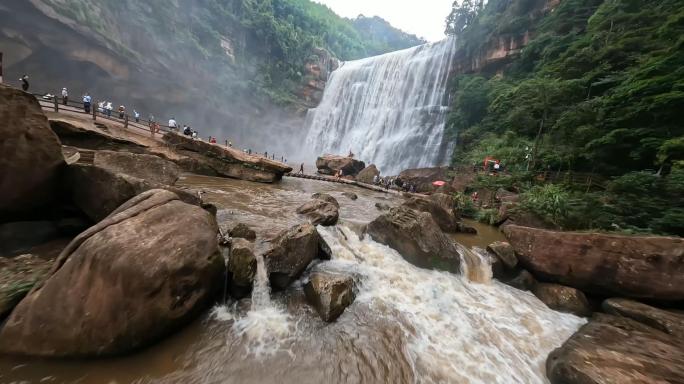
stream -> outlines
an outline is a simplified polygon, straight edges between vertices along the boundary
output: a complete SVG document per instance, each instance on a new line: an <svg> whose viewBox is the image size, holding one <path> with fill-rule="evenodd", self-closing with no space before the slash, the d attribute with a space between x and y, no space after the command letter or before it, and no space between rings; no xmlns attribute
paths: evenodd
<svg viewBox="0 0 684 384"><path fill-rule="evenodd" d="M176 334L151 347L130 356L89 361L40 361L0 357L0 383L408 383L546 383L545 364L547 355L573 334L586 321L573 315L552 311L530 293L517 290L491 279L491 271L477 249L503 237L496 229L473 223L480 235L459 235L454 238L469 249L468 272L463 275L420 269L406 262L397 252L366 237L359 239L360 228L381 213L374 204L399 205L399 197L342 185L308 180L287 178L275 185L264 185L242 181L186 175L178 184L202 190L204 200L218 205L218 221L224 229L238 222L246 223L258 233L257 250L268 246L264 241L286 228L304 222L294 211L316 192L331 193L340 203L340 221L338 226L318 229L333 251L332 260L315 262L309 270L343 272L356 278L357 300L333 323L324 323L306 302L300 279L285 292L271 293L262 259L258 260L257 277L251 298L216 306L199 319ZM343 196L342 192L354 192L360 197L356 201Z"/></svg>

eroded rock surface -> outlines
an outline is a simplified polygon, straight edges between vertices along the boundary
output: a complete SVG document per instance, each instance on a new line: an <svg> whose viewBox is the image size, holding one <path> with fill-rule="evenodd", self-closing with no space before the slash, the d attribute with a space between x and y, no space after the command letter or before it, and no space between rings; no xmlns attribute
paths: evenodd
<svg viewBox="0 0 684 384"><path fill-rule="evenodd" d="M180 168L174 163L158 156L141 154L137 154L126 152L102 151L96 151L94 158L94 164L99 167L106 169L116 174L123 173L153 183L168 185L173 185L178 180L180 172Z"/></svg>
<svg viewBox="0 0 684 384"><path fill-rule="evenodd" d="M591 315L592 311L591 306L583 292L571 287L564 286L556 284L540 283L536 283L532 288L532 292L543 302L550 308L561 312L565 312L585 317Z"/></svg>
<svg viewBox="0 0 684 384"><path fill-rule="evenodd" d="M373 183L375 176L380 176L380 172L374 164L371 164L359 172L356 178L357 181L362 183L371 184Z"/></svg>
<svg viewBox="0 0 684 384"><path fill-rule="evenodd" d="M76 237L60 254L44 284L33 289L16 307L0 331L0 353L52 357L65 357L115 355L127 353L150 344L191 320L209 305L217 290L221 287L224 265L217 246L217 223L213 216L201 208L181 202L175 193L163 190L152 190L141 194L123 204L105 219Z"/></svg>
<svg viewBox="0 0 684 384"><path fill-rule="evenodd" d="M319 254L319 235L314 226L310 224L302 224L289 229L282 232L271 241L271 247L264 255L264 259L266 267L272 287L280 290L284 289L293 281L299 277L306 268Z"/></svg>
<svg viewBox="0 0 684 384"><path fill-rule="evenodd" d="M316 198L308 202L297 208L297 213L307 216L312 224L315 225L331 226L336 224L339 218L339 205L336 205L329 201L318 198Z"/></svg>
<svg viewBox="0 0 684 384"><path fill-rule="evenodd" d="M324 155L316 159L316 166L319 173L327 175L333 175L342 170L344 176L355 176L365 168L365 163L350 157L344 156L328 155Z"/></svg>
<svg viewBox="0 0 684 384"><path fill-rule="evenodd" d="M324 321L329 322L335 321L354 300L354 285L353 278L350 276L327 272L313 272L309 278L309 281L305 284L304 289L307 299L316 310Z"/></svg>

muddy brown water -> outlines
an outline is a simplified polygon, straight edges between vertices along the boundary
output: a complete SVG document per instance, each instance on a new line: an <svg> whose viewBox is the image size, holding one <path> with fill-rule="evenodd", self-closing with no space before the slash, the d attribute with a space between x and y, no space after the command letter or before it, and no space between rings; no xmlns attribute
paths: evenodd
<svg viewBox="0 0 684 384"><path fill-rule="evenodd" d="M330 193L340 201L341 220L337 227L319 229L332 248L333 260L312 265L312 269L348 273L355 277L357 289L357 299L334 324L323 323L305 301L300 280L285 292L270 294L266 286L267 303L258 305L248 299L217 306L184 329L153 346L126 357L84 361L53 361L0 357L0 383L387 383L512 383L545 383L544 366L546 355L571 335L584 321L576 317L551 311L533 296L487 279L476 283L464 276L419 269L405 262L396 252L369 239L356 236L358 229L381 213L374 204L398 205L402 198L352 187L316 181L287 178L280 184L269 185L196 176L183 176L179 184L202 190L204 200L219 206L218 219L223 230L240 221L254 228L260 239L268 239L284 229L305 220L294 212L316 192ZM502 237L498 230L468 222L479 230L480 235L459 235L454 237L464 245L481 247ZM355 201L342 196L342 192L355 192L360 198Z"/></svg>

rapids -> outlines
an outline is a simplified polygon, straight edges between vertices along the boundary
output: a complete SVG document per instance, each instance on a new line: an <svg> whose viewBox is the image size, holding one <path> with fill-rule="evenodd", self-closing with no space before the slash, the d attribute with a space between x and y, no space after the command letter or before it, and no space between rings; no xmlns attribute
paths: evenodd
<svg viewBox="0 0 684 384"><path fill-rule="evenodd" d="M305 301L301 279L285 292L271 292L262 259L258 261L257 280L251 298L216 306L202 319L153 347L127 357L92 361L45 362L0 357L0 383L7 383L297 383L546 383L544 363L549 352L561 344L585 321L572 315L552 311L532 295L509 287L491 279L491 271L476 247L462 252L468 269L464 276L417 268L406 262L397 252L366 237L358 237L360 227L381 213L374 206L376 202L397 205L400 198L341 185L289 178L276 185L264 185L232 180L187 176L179 183L205 190L204 199L219 206L219 224L225 228L236 222L244 222L255 228L261 240L303 220L295 212L296 207L309 199L313 192L331 193L341 204L341 221L336 227L318 229L332 248L333 260L314 263L308 270L341 271L355 277L358 293L355 301L335 323L325 324ZM472 235L471 245L483 246L497 238L479 239ZM347 191L354 191L360 198L354 202L341 195ZM257 249L265 247L265 243L257 243Z"/></svg>
<svg viewBox="0 0 684 384"><path fill-rule="evenodd" d="M444 134L444 126L448 108L446 88L455 46L453 38L448 38L442 41L360 60L346 62L331 74L319 106L310 110L307 116L308 133L305 146L312 149L315 156L323 153L346 154L350 149L368 164L375 164L384 175L392 175L409 168L443 165L449 158L450 148Z"/></svg>

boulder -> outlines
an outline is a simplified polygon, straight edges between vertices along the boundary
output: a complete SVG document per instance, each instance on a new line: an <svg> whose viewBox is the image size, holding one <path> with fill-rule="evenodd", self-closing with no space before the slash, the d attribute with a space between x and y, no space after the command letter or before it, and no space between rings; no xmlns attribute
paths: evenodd
<svg viewBox="0 0 684 384"><path fill-rule="evenodd" d="M42 282L47 275L52 264L52 260L47 260L30 254L26 254L11 258L0 257L0 323L35 285Z"/></svg>
<svg viewBox="0 0 684 384"><path fill-rule="evenodd" d="M533 294L553 310L570 313L580 316L586 317L591 315L592 311L590 304L585 295L580 291L574 288L556 284L538 283L533 286L532 290Z"/></svg>
<svg viewBox="0 0 684 384"><path fill-rule="evenodd" d="M537 283L533 275L526 270L521 270L511 279L505 281L506 284L523 291L530 291L534 288Z"/></svg>
<svg viewBox="0 0 684 384"><path fill-rule="evenodd" d="M314 226L310 224L303 224L291 228L280 233L272 240L270 248L264 255L265 266L269 274L269 279L273 288L279 290L285 289L292 281L296 280L306 268L319 254L319 235Z"/></svg>
<svg viewBox="0 0 684 384"><path fill-rule="evenodd" d="M393 208L388 212L378 217L367 226L367 232L375 241L389 246L396 250L409 262L421 268L433 268L457 273L461 270L460 265L461 257L457 246L441 230L430 214L414 210L401 205L401 207Z"/></svg>
<svg viewBox="0 0 684 384"><path fill-rule="evenodd" d="M336 224L339 218L339 210L337 206L328 201L320 199L313 199L313 200L300 206L296 211L299 214L307 216L312 224L315 225L331 226Z"/></svg>
<svg viewBox="0 0 684 384"><path fill-rule="evenodd" d="M354 194L356 193L348 192L343 192L342 195L347 198L351 200L356 200L358 199L358 195Z"/></svg>
<svg viewBox="0 0 684 384"><path fill-rule="evenodd" d="M501 261L503 265L509 269L512 269L516 267L518 263L517 257L515 256L515 252L513 248L509 243L505 242L497 241L487 246L487 250L494 254Z"/></svg>
<svg viewBox="0 0 684 384"><path fill-rule="evenodd" d="M137 154L126 152L102 151L96 151L94 158L94 165L110 171L115 174L123 173L146 181L151 183L169 185L173 185L178 180L180 172L180 168L174 163L158 156L141 154Z"/></svg>
<svg viewBox="0 0 684 384"><path fill-rule="evenodd" d="M388 204L383 203L379 202L376 202L375 205L376 209L377 209L380 211L389 211L391 208L392 207Z"/></svg>
<svg viewBox="0 0 684 384"><path fill-rule="evenodd" d="M164 135L164 141L175 149L175 151L185 157L178 161L178 165L187 172L194 172L199 169L204 174L211 173L220 176L265 183L270 183L281 180L285 173L292 172L292 168L285 164L259 156L247 154L237 149L209 143L199 140L195 140L179 134L169 133Z"/></svg>
<svg viewBox="0 0 684 384"><path fill-rule="evenodd" d="M453 216L456 219L460 219L460 214L456 209L457 203L454 195L445 193L434 193L429 196L429 200L431 201Z"/></svg>
<svg viewBox="0 0 684 384"><path fill-rule="evenodd" d="M684 300L684 239L673 237L643 236L628 236L594 233L558 232L510 225L504 228L504 233L513 247L521 265L541 280L558 283L596 294L648 299L671 302Z"/></svg>
<svg viewBox="0 0 684 384"><path fill-rule="evenodd" d="M230 289L232 297L240 298L245 297L251 289L257 268L257 261L254 252L253 244L248 240L241 238L233 238L230 250L230 255L228 259L227 269L230 277Z"/></svg>
<svg viewBox="0 0 684 384"><path fill-rule="evenodd" d="M359 172L356 177L356 181L367 184L372 184L376 176L380 177L380 172L374 164L371 164Z"/></svg>
<svg viewBox="0 0 684 384"><path fill-rule="evenodd" d="M547 375L552 384L612 384L635 383L684 383L684 340L628 318L602 314L595 314L593 318L559 348L552 352L547 359L546 366Z"/></svg>
<svg viewBox="0 0 684 384"><path fill-rule="evenodd" d="M449 233L457 233L460 227L458 221L450 212L445 210L438 204L429 199L415 197L411 197L403 203L403 206L422 212L429 213L437 224L438 224L442 231Z"/></svg>
<svg viewBox="0 0 684 384"><path fill-rule="evenodd" d="M0 331L0 353L19 355L51 357L81 357L125 354L150 344L187 323L209 306L216 292L223 284L224 265L218 248L216 235L218 228L215 218L201 208L181 202L175 193L164 190L149 190L126 202L105 219L79 235L62 251L43 285L35 287L16 307Z"/></svg>
<svg viewBox="0 0 684 384"><path fill-rule="evenodd" d="M403 170L399 175L398 179L402 184L409 183L416 186L416 192L422 193L427 192L432 192L436 190L436 188L432 183L436 181L446 181L447 174L445 168L434 167L436 168L424 168Z"/></svg>
<svg viewBox="0 0 684 384"><path fill-rule="evenodd" d="M318 199L326 201L334 205L338 208L340 207L339 202L332 196L328 194L322 193L314 193L312 196L313 199Z"/></svg>
<svg viewBox="0 0 684 384"><path fill-rule="evenodd" d="M250 227L243 223L239 223L233 227L229 232L229 236L233 238L240 238L245 239L251 241L256 241L256 232L250 228Z"/></svg>
<svg viewBox="0 0 684 384"><path fill-rule="evenodd" d="M30 94L5 85L0 84L0 171L0 222L17 221L39 215L41 210L58 199L60 173L66 164L63 157L59 140L49 126L47 119L35 97Z"/></svg>
<svg viewBox="0 0 684 384"><path fill-rule="evenodd" d="M644 324L679 339L684 340L684 314L680 312L678 313L664 310L631 300L618 298L613 298L603 301L602 308L607 314L629 318Z"/></svg>
<svg viewBox="0 0 684 384"><path fill-rule="evenodd" d="M147 153L148 147L130 140L114 135L109 131L96 126L80 119L73 119L62 113L58 116L53 115L49 120L50 127L57 136L63 145L84 149L95 150L106 150L123 151L131 153Z"/></svg>
<svg viewBox="0 0 684 384"><path fill-rule="evenodd" d="M64 179L64 190L68 191L74 204L78 207L94 222L98 222L108 215L126 201L145 191L157 188L167 189L179 196L184 202L195 205L201 205L200 199L192 193L179 188L152 183L123 173L116 174L104 168L80 164L72 164L67 167Z"/></svg>
<svg viewBox="0 0 684 384"><path fill-rule="evenodd" d="M319 173L327 175L334 175L340 170L342 170L344 176L355 176L365 168L365 163L350 157L344 156L328 155L324 155L316 159L316 166Z"/></svg>
<svg viewBox="0 0 684 384"><path fill-rule="evenodd" d="M342 275L334 273L324 272L315 272L310 275L309 280L304 286L304 290L308 301L316 310L324 321L329 322L335 321L354 300L354 282L351 276Z"/></svg>

